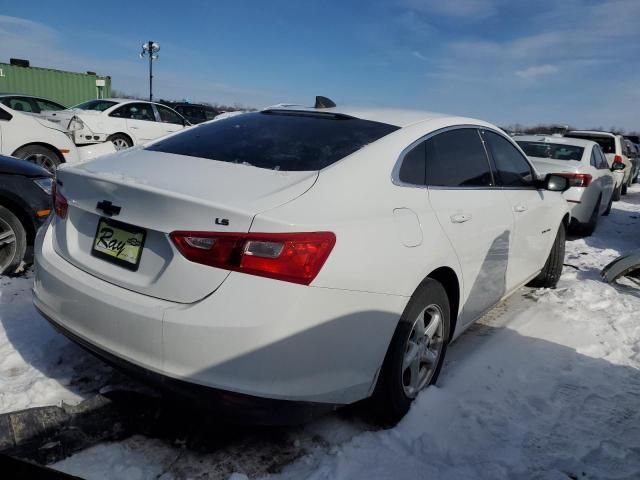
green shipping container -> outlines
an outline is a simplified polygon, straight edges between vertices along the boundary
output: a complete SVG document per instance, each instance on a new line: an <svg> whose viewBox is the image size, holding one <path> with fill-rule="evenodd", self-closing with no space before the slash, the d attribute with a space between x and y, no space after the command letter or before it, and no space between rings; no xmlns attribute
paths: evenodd
<svg viewBox="0 0 640 480"><path fill-rule="evenodd" d="M70 72L52 69L35 67L24 67L0 62L0 93L11 93L31 95L47 98L67 106L72 106L95 98L106 98L111 96L111 78L107 76L99 76L94 74Z"/></svg>

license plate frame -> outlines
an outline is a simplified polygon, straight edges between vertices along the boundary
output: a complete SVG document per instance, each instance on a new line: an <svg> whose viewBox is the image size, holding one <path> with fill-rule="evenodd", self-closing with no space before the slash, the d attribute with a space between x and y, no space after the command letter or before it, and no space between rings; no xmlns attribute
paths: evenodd
<svg viewBox="0 0 640 480"><path fill-rule="evenodd" d="M118 221L105 217L100 217L97 224L96 231L92 241L91 254L93 256L132 271L137 271L139 267L147 234L146 229ZM103 251L96 249L99 239L99 235L105 226L115 229L130 235L128 241L132 238L141 235L139 242L137 254L135 259L135 263L123 258L108 254Z"/></svg>

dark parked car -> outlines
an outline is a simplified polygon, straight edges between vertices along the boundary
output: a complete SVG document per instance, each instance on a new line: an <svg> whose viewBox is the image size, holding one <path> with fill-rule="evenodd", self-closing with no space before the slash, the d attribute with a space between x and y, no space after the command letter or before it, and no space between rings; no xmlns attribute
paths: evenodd
<svg viewBox="0 0 640 480"><path fill-rule="evenodd" d="M175 102L164 102L164 104L175 110L187 119L190 123L195 124L201 123L215 118L221 111L207 105L187 103L185 102L181 103Z"/></svg>
<svg viewBox="0 0 640 480"><path fill-rule="evenodd" d="M44 223L52 208L52 198L53 176L46 170L32 163L10 157L0 155L0 274L8 274L15 273L23 261L28 262L27 253L28 246L32 246L38 228Z"/></svg>
<svg viewBox="0 0 640 480"><path fill-rule="evenodd" d="M12 94L6 94L0 93L0 103L14 110L29 113L40 113L43 111L56 111L68 109L68 108L58 103L44 98L26 95Z"/></svg>

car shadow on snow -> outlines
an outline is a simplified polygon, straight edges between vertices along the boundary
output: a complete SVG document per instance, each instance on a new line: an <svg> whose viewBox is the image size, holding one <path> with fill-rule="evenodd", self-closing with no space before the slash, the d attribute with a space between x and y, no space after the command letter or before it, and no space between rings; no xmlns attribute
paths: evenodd
<svg viewBox="0 0 640 480"><path fill-rule="evenodd" d="M154 441L135 436L125 441L126 449L147 451L147 462L178 478L206 475L212 479L225 479L235 471L253 477L281 472L284 478L305 478L321 464L339 479L360 478L375 470L376 478L414 478L418 470L423 478L593 478L636 478L640 471L640 412L637 407L640 390L640 370L586 355L573 348L542 339L524 336L509 328L510 319L508 302L500 321L492 320L493 325L480 323L452 345L438 385L421 393L408 415L392 430L371 431L377 427L362 422L357 413L334 413L301 427L264 428L231 426L217 419L215 413L195 409L183 402L164 406L150 424L138 433L161 440L149 450ZM518 317L529 315L531 321L540 320L546 328L565 320L553 317L542 305L541 311L523 309ZM83 475L81 457L91 452L82 452L56 467L73 474ZM255 361L282 349L281 341L245 355L247 361ZM320 334L313 329L290 337L282 342L297 342L300 336ZM350 430L346 435L335 434L341 430ZM294 461L305 455L309 455L303 462Z"/></svg>

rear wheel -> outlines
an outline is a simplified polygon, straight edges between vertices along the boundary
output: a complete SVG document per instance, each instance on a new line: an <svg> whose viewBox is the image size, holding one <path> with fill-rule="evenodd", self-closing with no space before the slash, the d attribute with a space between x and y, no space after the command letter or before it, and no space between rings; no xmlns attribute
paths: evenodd
<svg viewBox="0 0 640 480"><path fill-rule="evenodd" d="M613 191L610 200L606 209L603 213L603 216L607 216L610 214L612 206L614 194Z"/></svg>
<svg viewBox="0 0 640 480"><path fill-rule="evenodd" d="M46 147L39 145L30 145L18 149L14 154L15 157L32 162L44 168L54 174L56 169L61 162L59 157L56 152Z"/></svg>
<svg viewBox="0 0 640 480"><path fill-rule="evenodd" d="M21 264L25 255L27 243L26 231L19 219L9 210L4 207L0 206L0 274L11 274L15 272Z"/></svg>
<svg viewBox="0 0 640 480"><path fill-rule="evenodd" d="M548 258L540 274L531 281L527 286L538 288L555 288L562 272L565 253L565 249L566 229L563 221L559 227L557 235Z"/></svg>
<svg viewBox="0 0 640 480"><path fill-rule="evenodd" d="M378 418L385 422L396 423L407 413L412 402L421 390L436 382L444 360L450 331L450 308L447 294L443 286L435 280L427 279L412 296L399 322L387 352L372 399Z"/></svg>
<svg viewBox="0 0 640 480"><path fill-rule="evenodd" d="M614 189L613 196L613 201L619 201L621 198L621 186L618 186L618 187Z"/></svg>
<svg viewBox="0 0 640 480"><path fill-rule="evenodd" d="M629 187L631 183L631 179L630 176L626 183L622 186L621 193L622 195L626 195L627 193L628 187Z"/></svg>
<svg viewBox="0 0 640 480"><path fill-rule="evenodd" d="M590 217L587 223L582 224L578 224L576 230L578 234L585 236L591 236L594 232L597 226L598 221L599 217L599 213L601 204L601 197L599 197L594 208Z"/></svg>
<svg viewBox="0 0 640 480"><path fill-rule="evenodd" d="M111 141L117 151L122 150L129 148L133 145L131 139L126 136L127 135L121 134L112 134L108 139L108 141Z"/></svg>

